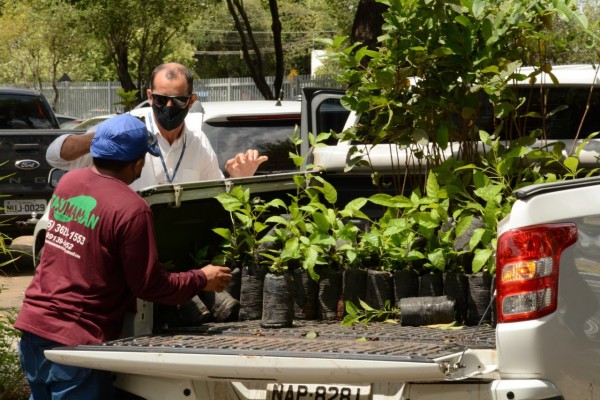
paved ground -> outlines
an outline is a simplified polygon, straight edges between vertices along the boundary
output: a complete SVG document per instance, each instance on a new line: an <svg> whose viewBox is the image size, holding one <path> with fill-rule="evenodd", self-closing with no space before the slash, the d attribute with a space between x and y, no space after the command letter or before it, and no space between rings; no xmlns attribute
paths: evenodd
<svg viewBox="0 0 600 400"><path fill-rule="evenodd" d="M24 292L30 281L33 275L29 274L30 275L8 276L0 275L0 312L14 308L20 308L22 303Z"/></svg>
<svg viewBox="0 0 600 400"><path fill-rule="evenodd" d="M23 300L24 292L32 278L34 270L31 257L23 256L17 262L0 267L0 312L16 308L20 308Z"/></svg>
<svg viewBox="0 0 600 400"><path fill-rule="evenodd" d="M7 322L4 319L9 311L11 312L16 311L21 307L24 295L24 292L32 279L34 268L30 257L27 259L22 258L15 264L11 264L0 267L0 316L1 322ZM12 344L16 352L18 342L15 338ZM0 392L0 399L2 395ZM6 260L0 260L1 262Z"/></svg>

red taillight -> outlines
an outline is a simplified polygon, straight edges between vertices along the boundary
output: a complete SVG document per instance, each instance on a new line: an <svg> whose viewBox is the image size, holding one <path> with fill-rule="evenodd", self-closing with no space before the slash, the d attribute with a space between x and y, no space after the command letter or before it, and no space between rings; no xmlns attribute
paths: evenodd
<svg viewBox="0 0 600 400"><path fill-rule="evenodd" d="M555 311L557 306L559 263L562 251L574 243L577 239L577 228L574 223L539 225L505 232L498 240L496 259L496 278L498 317L498 322L510 322L534 319L547 315Z"/></svg>

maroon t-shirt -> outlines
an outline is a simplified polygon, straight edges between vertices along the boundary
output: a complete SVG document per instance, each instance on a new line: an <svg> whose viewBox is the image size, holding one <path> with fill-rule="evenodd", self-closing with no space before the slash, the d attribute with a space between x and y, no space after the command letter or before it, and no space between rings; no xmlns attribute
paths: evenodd
<svg viewBox="0 0 600 400"><path fill-rule="evenodd" d="M124 314L134 303L135 297L164 304L180 304L198 294L206 284L206 275L199 270L180 273L168 273L159 265L151 210L142 198L122 181L95 173L90 167L71 171L62 177L49 203L50 213L42 259L26 292L22 308L15 324L16 328L65 345L92 344L118 338L123 324Z"/></svg>

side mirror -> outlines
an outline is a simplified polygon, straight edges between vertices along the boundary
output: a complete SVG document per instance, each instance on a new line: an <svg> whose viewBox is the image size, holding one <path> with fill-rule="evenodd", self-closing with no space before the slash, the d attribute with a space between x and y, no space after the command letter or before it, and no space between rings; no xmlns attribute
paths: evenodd
<svg viewBox="0 0 600 400"><path fill-rule="evenodd" d="M50 171L48 180L50 187L55 188L56 188L57 185L60 178L68 171L60 169L56 168L54 168Z"/></svg>

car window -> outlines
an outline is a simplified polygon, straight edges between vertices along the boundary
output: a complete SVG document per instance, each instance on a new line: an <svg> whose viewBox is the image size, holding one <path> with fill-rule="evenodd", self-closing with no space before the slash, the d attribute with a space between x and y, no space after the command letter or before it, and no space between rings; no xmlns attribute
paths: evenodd
<svg viewBox="0 0 600 400"><path fill-rule="evenodd" d="M319 104L317 113L316 114L317 121L316 122L318 133L325 132L329 132L332 130L337 133L341 133L344 127L350 113L350 111L343 107L340 102L340 99L328 99ZM331 136L326 142L327 145L334 145L337 143L337 139Z"/></svg>
<svg viewBox="0 0 600 400"><path fill-rule="evenodd" d="M49 129L54 128L51 116L47 115L47 111L44 107L40 107L40 99L35 96L12 94L6 95L0 95L0 129Z"/></svg>
<svg viewBox="0 0 600 400"><path fill-rule="evenodd" d="M297 125L299 131L300 115L290 119L267 119L219 122L205 122L202 129L207 136L218 158L220 167L223 171L225 162L237 154L252 148L258 150L259 154L268 156L269 160L259 166L257 173L270 173L297 170L288 154L294 150L291 140Z"/></svg>
<svg viewBox="0 0 600 400"><path fill-rule="evenodd" d="M530 110L541 110L544 97L546 101L546 113L552 112L563 106L567 107L557 111L545 121L546 139L574 139L582 122L579 138L585 138L590 134L600 130L600 91L596 90L590 93L590 86L575 86L571 87L549 87L542 93L534 88L531 93L525 93L531 101ZM528 131L542 128L542 120L538 118L528 118L526 127ZM588 96L590 100L589 110L586 114L586 109L588 102Z"/></svg>
<svg viewBox="0 0 600 400"><path fill-rule="evenodd" d="M600 131L600 90L590 91L590 85L575 85L558 87L549 85L542 90L538 87L519 88L516 96L528 98L520 111L521 117L516 120L514 124L504 129L501 133L502 139L512 139L520 137L538 129L546 132L545 139L553 140L580 139L584 139L592 133ZM479 129L492 134L495 130L493 110L486 95L482 94L480 104L478 124ZM547 116L545 120L541 118L532 116L522 116L531 113L541 113L544 109ZM362 115L361 119L366 119L367 115ZM579 136L576 135L581 125ZM586 111L589 100L589 110Z"/></svg>

